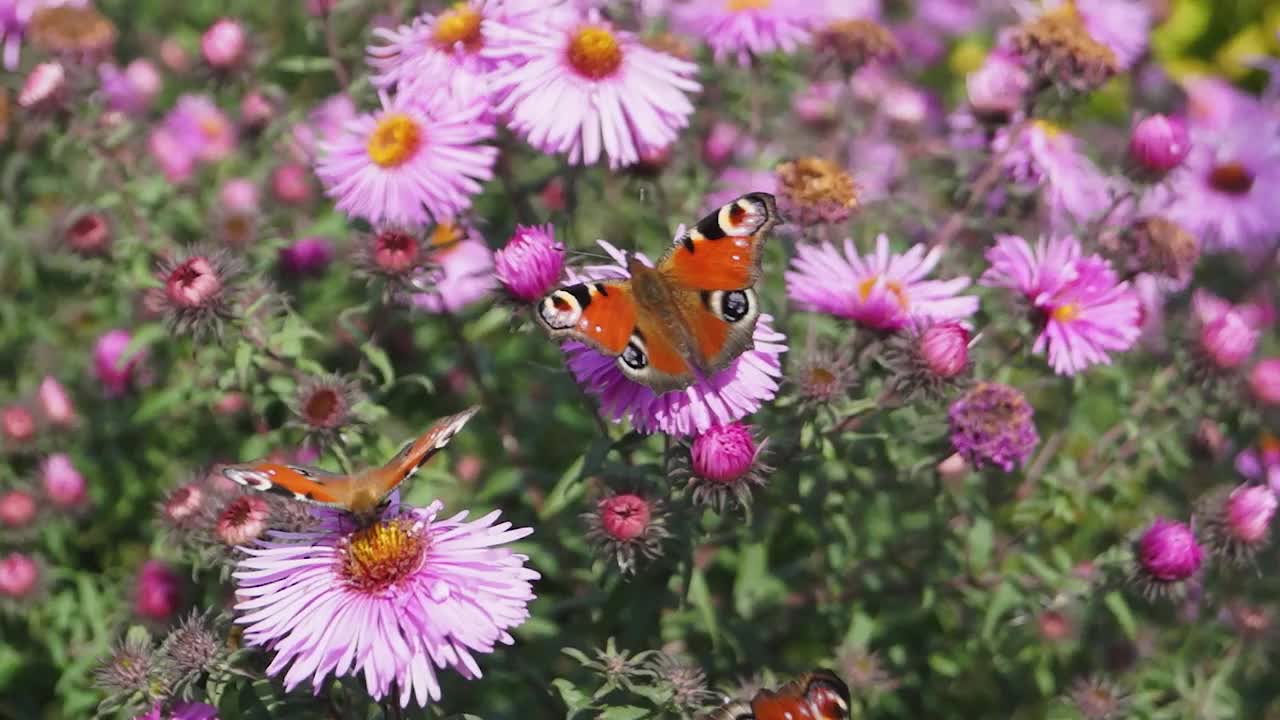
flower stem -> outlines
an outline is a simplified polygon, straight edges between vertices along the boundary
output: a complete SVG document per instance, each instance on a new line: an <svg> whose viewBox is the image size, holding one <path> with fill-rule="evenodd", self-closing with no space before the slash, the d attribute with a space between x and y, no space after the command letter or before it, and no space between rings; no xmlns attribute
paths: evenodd
<svg viewBox="0 0 1280 720"><path fill-rule="evenodd" d="M1015 146L1021 135L1030 124L1029 120L1023 119L1011 129L1006 147L990 158L987 166L974 183L970 196L962 208L952 213L941 227L928 242L930 247L945 246L963 227L965 222L978 204L985 199L1003 174L1004 162Z"/></svg>

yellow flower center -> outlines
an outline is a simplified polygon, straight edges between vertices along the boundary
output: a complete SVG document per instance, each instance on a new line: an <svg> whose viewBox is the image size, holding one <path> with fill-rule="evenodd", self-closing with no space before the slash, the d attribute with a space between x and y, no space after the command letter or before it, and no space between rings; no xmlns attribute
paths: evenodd
<svg viewBox="0 0 1280 720"><path fill-rule="evenodd" d="M433 31L433 39L437 45L445 49L450 49L461 42L467 52L476 52L483 46L482 23L482 16L466 2L457 2L446 11L437 16Z"/></svg>
<svg viewBox="0 0 1280 720"><path fill-rule="evenodd" d="M729 12L739 12L751 10L760 10L769 8L772 4L772 0L726 0L726 7Z"/></svg>
<svg viewBox="0 0 1280 720"><path fill-rule="evenodd" d="M399 518L387 521L381 521L356 532L340 544L341 556L340 573L350 587L365 592L377 592L394 585L418 569L424 560L427 543L421 529L408 519Z"/></svg>
<svg viewBox="0 0 1280 720"><path fill-rule="evenodd" d="M1049 138L1052 139L1060 135L1063 131L1062 127L1050 121L1038 119L1033 121L1036 128Z"/></svg>
<svg viewBox="0 0 1280 720"><path fill-rule="evenodd" d="M437 260L457 248L463 237L463 232L458 225L450 221L442 221L436 225L431 234L429 240Z"/></svg>
<svg viewBox="0 0 1280 720"><path fill-rule="evenodd" d="M198 126L201 133L206 139L215 140L222 138L226 130L226 124L218 118L214 116L202 117L198 122Z"/></svg>
<svg viewBox="0 0 1280 720"><path fill-rule="evenodd" d="M411 117L404 114L393 114L382 119L371 134L367 144L367 151L372 161L381 167L397 167L412 158L419 148L422 140L420 128Z"/></svg>
<svg viewBox="0 0 1280 720"><path fill-rule="evenodd" d="M901 283L895 280L891 280L885 283L885 287L895 298L900 308L904 310L908 309L910 302L904 288ZM879 280L879 276L872 276L859 283L858 288L859 298L864 301L869 297L872 291Z"/></svg>
<svg viewBox="0 0 1280 720"><path fill-rule="evenodd" d="M1072 321L1079 316L1079 306L1070 303L1058 307L1053 310L1052 315L1053 319L1062 323L1067 323Z"/></svg>
<svg viewBox="0 0 1280 720"><path fill-rule="evenodd" d="M623 55L621 47L615 35L607 27L592 25L581 28L574 36L570 42L568 50L568 59L572 67L580 74L591 79L600 79L612 75L622 63Z"/></svg>

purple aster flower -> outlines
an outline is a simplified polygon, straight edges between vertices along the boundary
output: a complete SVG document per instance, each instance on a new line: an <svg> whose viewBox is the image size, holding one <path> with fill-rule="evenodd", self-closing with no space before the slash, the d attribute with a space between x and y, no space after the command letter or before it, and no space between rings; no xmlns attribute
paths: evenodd
<svg viewBox="0 0 1280 720"><path fill-rule="evenodd" d="M480 95L417 92L412 88L403 88L394 97L381 92L381 110L360 116L348 123L345 135L325 147L315 170L339 209L351 216L364 218L372 223L402 223L422 225L433 219L440 223L470 207L472 197L481 190L481 182L491 178L497 149L480 144L494 135L494 127L482 119L488 104Z"/></svg>
<svg viewBox="0 0 1280 720"><path fill-rule="evenodd" d="M515 233L505 247L495 253L493 258L496 277L511 296L522 302L534 302L553 289L563 273L565 250L564 245L555 240L553 226L548 224L543 226L518 226Z"/></svg>
<svg viewBox="0 0 1280 720"><path fill-rule="evenodd" d="M530 528L511 529L510 523L497 523L498 510L469 523L465 511L448 519L437 518L444 506L439 500L422 509L395 504L371 526L353 531L343 515L324 512L315 532L269 533L270 539L244 551L249 555L236 566L238 624L244 625L247 644L267 647L274 655L267 671L271 676L284 671L284 684L289 691L308 679L318 694L328 677L363 673L367 689L376 700L398 691L401 706L441 699L437 668L451 667L473 680L482 674L476 656L493 652L497 643L513 644L509 630L526 621L536 572L524 566L528 558L500 547L531 534Z"/></svg>
<svg viewBox="0 0 1280 720"><path fill-rule="evenodd" d="M923 280L937 266L942 256L942 248L927 250L924 244L917 244L902 254L891 254L888 237L882 234L877 237L875 253L859 257L851 239L844 240L843 253L830 243L800 245L792 262L792 269L786 272L787 294L801 309L826 313L852 320L869 328L894 331L902 328L912 319L960 319L970 316L977 311L979 302L976 297L957 295L972 282L966 276L944 281Z"/></svg>
<svg viewBox="0 0 1280 720"><path fill-rule="evenodd" d="M1144 587L1148 595L1160 595L1174 590L1184 581L1190 578L1198 572L1203 562L1203 551L1192 530L1187 524L1158 517L1148 529L1139 537L1135 551L1137 558L1137 575L1144 583Z"/></svg>
<svg viewBox="0 0 1280 720"><path fill-rule="evenodd" d="M1267 108L1258 98L1238 88L1228 80L1216 75L1194 75L1180 82L1187 97L1187 115L1194 131L1223 131L1259 118L1267 113Z"/></svg>
<svg viewBox="0 0 1280 720"><path fill-rule="evenodd" d="M548 18L546 26L535 30L509 29L509 42L493 54L512 63L512 68L495 77L495 92L502 98L497 110L509 116L509 126L531 144L546 153L566 153L571 164L594 164L605 154L612 168L639 163L643 153L666 149L688 123L693 108L688 95L702 89L695 79L697 65L645 46L632 34L618 30L592 11L585 20L558 13Z"/></svg>
<svg viewBox="0 0 1280 720"><path fill-rule="evenodd" d="M451 220L436 224L430 237L431 253L428 261L432 268L415 280L415 285L428 291L412 295L412 304L431 313L455 313L488 295L496 286L492 251L472 227Z"/></svg>
<svg viewBox="0 0 1280 720"><path fill-rule="evenodd" d="M162 121L162 126L191 157L203 162L215 162L229 156L235 148L237 140L236 129L230 118L206 95L186 94L178 98L174 106Z"/></svg>
<svg viewBox="0 0 1280 720"><path fill-rule="evenodd" d="M1141 310L1139 298L1126 282L1120 283L1109 263L1098 255L1082 256L1079 241L1070 236L1046 240L1042 238L1034 249L1021 236L997 236L997 243L985 255L992 264L979 281L984 285L1018 291L1031 303L1043 325L1032 351L1039 353L1048 348L1049 363L1058 374L1073 375L1091 365L1110 362L1109 352L1124 351L1132 347L1141 334Z"/></svg>
<svg viewBox="0 0 1280 720"><path fill-rule="evenodd" d="M108 108L133 116L145 114L163 84L163 79L155 65L145 58L138 58L122 69L108 61L98 66L99 81Z"/></svg>
<svg viewBox="0 0 1280 720"><path fill-rule="evenodd" d="M1034 410L1021 392L1012 387L998 383L981 382L950 406L948 415L951 429L950 439L955 450L976 469L990 464L1009 472L1029 458L1040 440L1033 421Z"/></svg>
<svg viewBox="0 0 1280 720"><path fill-rule="evenodd" d="M779 356L787 350L786 336L774 329L771 315L761 314L753 334L754 347L746 351L723 370L682 390L656 394L649 388L628 378L617 365L619 361L574 341L562 344L569 370L586 391L600 399L600 414L617 422L626 416L636 430L643 433L662 432L673 435L691 435L738 420L753 413L778 393L781 370ZM598 243L617 264L602 266L589 266L580 273L571 273L571 279L626 278L627 255L603 240ZM635 258L648 265L653 265L643 254L636 254Z"/></svg>
<svg viewBox="0 0 1280 720"><path fill-rule="evenodd" d="M1113 193L1114 181L1100 171L1088 157L1078 150L1076 137L1057 126L1044 120L1035 120L1017 134L1016 145L1006 154L1005 165L1009 177L1015 182L1042 189L1044 199L1050 209L1052 227L1065 231L1073 225L1093 221L1109 206ZM1001 128L993 142L994 152L1003 152L1010 144L1010 128Z"/></svg>
<svg viewBox="0 0 1280 720"><path fill-rule="evenodd" d="M341 138L348 123L357 117L357 109L352 99L345 93L338 93L327 98L308 113L306 121L299 123L292 128L292 142L296 153L301 159L312 160L320 155L320 146L333 143Z"/></svg>
<svg viewBox="0 0 1280 720"><path fill-rule="evenodd" d="M740 65L749 65L753 57L779 52L791 53L808 42L811 30L827 16L818 3L808 0L690 0L672 9L673 28L687 35L703 38L711 48L717 63L735 58Z"/></svg>
<svg viewBox="0 0 1280 720"><path fill-rule="evenodd" d="M1275 238L1280 229L1280 204L1274 201L1280 193L1280 123L1260 113L1218 131L1192 127L1192 147L1184 164L1170 175L1167 183L1155 189L1147 206L1158 210L1199 238L1204 249L1211 251L1239 250L1255 256L1275 247Z"/></svg>

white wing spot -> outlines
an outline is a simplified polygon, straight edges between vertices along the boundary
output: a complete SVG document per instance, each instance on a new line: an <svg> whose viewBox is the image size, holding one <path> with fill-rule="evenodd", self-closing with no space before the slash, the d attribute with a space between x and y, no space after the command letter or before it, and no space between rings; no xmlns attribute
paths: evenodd
<svg viewBox="0 0 1280 720"><path fill-rule="evenodd" d="M738 255L732 255L731 258L734 261L740 261L741 257Z"/></svg>
<svg viewBox="0 0 1280 720"><path fill-rule="evenodd" d="M294 492L293 494L295 499L300 500L307 500L308 498L304 493Z"/></svg>
<svg viewBox="0 0 1280 720"><path fill-rule="evenodd" d="M595 332L598 333L602 332L602 326L598 325L596 325L594 329Z"/></svg>
<svg viewBox="0 0 1280 720"><path fill-rule="evenodd" d="M736 239L733 244L738 247L747 247L748 243L745 239Z"/></svg>

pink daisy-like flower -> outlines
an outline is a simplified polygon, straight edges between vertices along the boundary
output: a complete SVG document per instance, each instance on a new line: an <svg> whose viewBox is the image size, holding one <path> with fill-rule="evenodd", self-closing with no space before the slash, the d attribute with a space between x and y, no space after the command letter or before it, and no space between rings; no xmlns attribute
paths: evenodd
<svg viewBox="0 0 1280 720"><path fill-rule="evenodd" d="M1032 304L1043 326L1033 348L1037 353L1048 349L1048 360L1056 373L1072 375L1094 364L1111 362L1108 353L1129 350L1141 335L1141 310L1139 298L1126 282L1120 283L1109 263L1098 255L1083 256L1078 240L1071 236L1047 240L1042 238L1034 249L1022 237L1003 235L985 254L991 266L979 280L983 285L1010 289L1019 292Z"/></svg>
<svg viewBox="0 0 1280 720"><path fill-rule="evenodd" d="M565 252L565 245L555 240L554 227L549 224L542 226L517 226L515 233L505 246L494 254L495 276L511 297L522 302L534 302L552 290L559 281L563 271Z"/></svg>
<svg viewBox="0 0 1280 720"><path fill-rule="evenodd" d="M605 154L612 168L639 163L643 153L664 149L675 141L679 130L687 126L693 107L687 95L702 89L694 79L697 65L647 47L631 34L617 29L593 12L583 20L557 13L539 30L510 29L508 42L493 54L512 63L511 69L494 77L496 95L502 98L497 110L509 116L509 126L534 146L547 153L566 153L572 164L594 164Z"/></svg>
<svg viewBox="0 0 1280 720"><path fill-rule="evenodd" d="M875 253L864 256L859 255L851 239L844 240L843 253L830 243L800 245L790 268L785 274L788 297L804 310L826 313L851 320L872 329L894 331L905 327L911 319L956 320L968 317L977 311L980 302L975 296L957 295L971 284L966 276L943 281L923 279L936 267L942 256L942 248L927 249L919 243L903 254L892 254L887 236L877 236Z"/></svg>
<svg viewBox="0 0 1280 720"><path fill-rule="evenodd" d="M689 0L673 9L671 19L675 30L688 35L702 38L713 51L714 58L718 63L733 59L743 66L750 64L752 57L778 52L792 53L807 42L811 29L827 15L820 4L811 0Z"/></svg>
<svg viewBox="0 0 1280 720"><path fill-rule="evenodd" d="M284 685L290 690L309 679L318 694L329 677L363 673L367 689L376 700L397 692L402 707L414 700L422 706L441 697L436 668L451 667L472 680L482 675L476 656L493 652L497 643L513 644L509 631L529 618L527 605L534 597L531 584L540 574L524 566L528 558L501 547L531 534L531 528L512 529L510 523L498 523L499 510L467 523L465 511L448 519L437 518L444 505L437 500L424 509L395 504L372 525L352 531L342 514L322 514L317 531L298 533L272 532L270 539L244 551L249 555L236 566L238 623L244 625L247 644L268 647L274 656L266 672L272 675L284 672Z"/></svg>
<svg viewBox="0 0 1280 720"><path fill-rule="evenodd" d="M600 415L617 422L626 417L637 431L644 433L660 432L685 436L704 432L713 427L730 423L753 413L777 395L781 374L780 355L787 350L786 336L773 328L771 315L761 314L753 334L754 347L746 351L723 370L684 389L657 394L647 387L628 378L618 366L619 361L574 341L562 344L569 369L581 386L600 400ZM569 273L574 281L627 277L627 255L602 239L598 243L617 264L585 267L580 273ZM647 265L653 265L647 257L638 253L634 256Z"/></svg>
<svg viewBox="0 0 1280 720"><path fill-rule="evenodd" d="M481 182L491 178L497 149L480 143L494 136L494 127L483 119L488 103L477 94L420 93L408 86L393 96L381 93L381 111L360 116L348 124L346 134L325 147L315 170L341 211L374 223L424 224L453 217L470 206L472 196L481 191Z"/></svg>
<svg viewBox="0 0 1280 720"><path fill-rule="evenodd" d="M334 143L341 138L348 123L356 118L358 113L354 102L347 93L338 93L327 98L309 112L305 122L300 122L292 128L292 143L295 154L304 160L312 160L320 156L320 145Z"/></svg>
<svg viewBox="0 0 1280 720"><path fill-rule="evenodd" d="M432 233L430 240L432 250L429 261L434 267L415 283L430 291L413 295L413 305L432 313L454 313L487 296L497 285L494 273L493 253L484 241L473 229L451 221L438 223Z"/></svg>
<svg viewBox="0 0 1280 720"><path fill-rule="evenodd" d="M1274 247L1276 235L1280 232L1280 204L1274 201L1280 193L1280 123L1259 113L1251 118L1242 118L1222 130L1192 129L1192 148L1183 165L1169 175L1169 183L1156 188L1149 204L1198 237L1204 250L1215 251L1239 250L1249 254L1261 254Z"/></svg>
<svg viewBox="0 0 1280 720"><path fill-rule="evenodd" d="M1052 227L1063 232L1069 231L1072 225L1090 222L1099 216L1111 202L1114 181L1100 171L1088 157L1079 151L1075 137L1058 126L1043 120L1034 120L1016 136L1016 144L1007 154L1005 160L1006 172L1013 181L1042 189L1044 199L1050 209ZM1010 130L1002 127L993 142L993 151L1002 153L1010 144Z"/></svg>
<svg viewBox="0 0 1280 720"><path fill-rule="evenodd" d="M237 138L235 127L227 115L221 111L209 97L202 95L187 94L180 97L173 108L163 120L163 127L190 156L204 162L215 162L228 156L235 149Z"/></svg>

